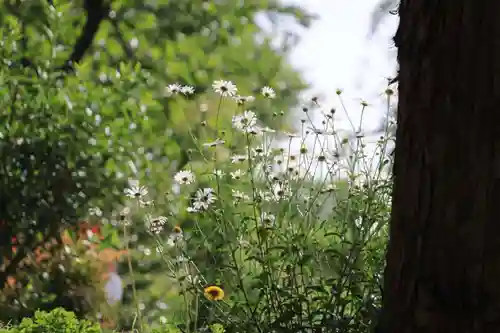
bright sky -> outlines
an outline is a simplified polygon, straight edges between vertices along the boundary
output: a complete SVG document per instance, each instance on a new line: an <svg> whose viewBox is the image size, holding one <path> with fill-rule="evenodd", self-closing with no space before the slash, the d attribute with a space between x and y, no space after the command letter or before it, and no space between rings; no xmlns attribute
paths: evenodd
<svg viewBox="0 0 500 333"><path fill-rule="evenodd" d="M379 0L284 0L284 2L297 4L320 17L309 30L304 31L301 42L293 52L290 59L291 63L302 72L305 79L312 84L312 92L325 96L323 103L326 109L336 105L335 89L340 88L344 90L343 95L347 102L349 112L354 119L359 118L360 104L361 99L366 100L372 107L366 111L364 118L365 130L375 127L383 113L383 103L384 99L381 95L385 89L387 82L386 78L393 75L396 67L395 52L391 39L397 29L397 17L389 15L384 19L376 35L370 38L368 36L372 13Z"/></svg>
<svg viewBox="0 0 500 333"><path fill-rule="evenodd" d="M282 0L282 2L297 5L318 16L311 28L301 31L301 42L291 53L289 61L302 73L303 77L311 86L311 90L305 93L303 98L310 100L314 95L318 97L323 110L327 113L332 107L337 110L334 120L336 131L353 133L359 126L361 115L361 101L366 101L369 106L364 110L361 130L366 133L379 127L387 109L387 98L384 93L387 86L387 78L394 76L396 67L395 57L396 53L392 40L397 27L397 16L387 15L381 23L376 35L370 36L371 17L380 0ZM289 146L296 152L304 141L309 149L333 151L339 147L332 136L322 136L323 143L317 146L317 136L309 135L306 139L300 138L293 139L291 143L285 140L277 144L285 148ZM362 140L366 146L363 152L369 156L374 156L377 137L371 136ZM315 128L322 128L320 121L325 118L317 110L312 116ZM336 93L336 89L341 89L343 102L346 110L342 106ZM378 158L366 163L367 168L376 166ZM300 127L298 116L294 122ZM282 24L289 29L285 20ZM297 114L302 114L299 109Z"/></svg>

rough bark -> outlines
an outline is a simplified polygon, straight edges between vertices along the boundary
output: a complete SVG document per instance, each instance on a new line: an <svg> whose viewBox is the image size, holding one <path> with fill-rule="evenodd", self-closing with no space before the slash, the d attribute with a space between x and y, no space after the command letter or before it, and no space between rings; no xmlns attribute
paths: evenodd
<svg viewBox="0 0 500 333"><path fill-rule="evenodd" d="M398 48L399 74L399 99L394 174L393 208L386 267L383 308L380 324L377 331L381 333L423 333L500 332L500 48L500 0L402 0L399 9L400 25L395 37Z"/></svg>

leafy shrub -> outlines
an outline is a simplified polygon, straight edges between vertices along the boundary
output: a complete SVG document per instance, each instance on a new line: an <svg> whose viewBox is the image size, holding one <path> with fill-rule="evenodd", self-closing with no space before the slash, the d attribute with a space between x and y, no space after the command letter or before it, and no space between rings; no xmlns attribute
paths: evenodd
<svg viewBox="0 0 500 333"><path fill-rule="evenodd" d="M24 318L19 325L13 326L7 326L0 329L0 333L101 333L102 331L97 323L93 323L87 320L78 320L74 313L65 310L60 307L49 312L45 312L37 311L33 319L29 318Z"/></svg>
<svg viewBox="0 0 500 333"><path fill-rule="evenodd" d="M2 10L1 46L0 79L0 177L0 268L0 319L16 321L23 317L32 315L33 309L49 309L60 306L82 314L90 311L85 295L93 286L93 277L74 265L74 257L64 254L61 232L78 224L92 202L99 202L102 207L119 202L124 183L116 167L118 161L129 158L119 133L115 133L116 142L111 141L105 129L122 128L125 116L121 111L129 96L118 91L131 91L130 87L140 80L141 72L125 66L120 67L125 78L114 86L104 89L104 82L96 81L89 69L79 68L75 76L60 70L60 64L64 61L57 49L58 45L36 34L40 26L31 20L32 26L20 17ZM54 11L40 10L40 14L48 14L42 25L58 26L64 19ZM29 265L38 250L50 253L51 259L40 265ZM62 29L48 34L57 40L65 33ZM37 63L30 66L22 65L27 56ZM128 120L141 124L140 118L132 116ZM35 1L41 6L48 6L47 1ZM24 41L20 51L19 40ZM134 143L127 140L128 148Z"/></svg>

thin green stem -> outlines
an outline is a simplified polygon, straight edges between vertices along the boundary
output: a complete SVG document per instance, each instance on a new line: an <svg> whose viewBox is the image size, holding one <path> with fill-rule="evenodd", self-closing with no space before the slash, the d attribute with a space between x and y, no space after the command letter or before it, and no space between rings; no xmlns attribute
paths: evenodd
<svg viewBox="0 0 500 333"><path fill-rule="evenodd" d="M134 300L136 306L137 314L137 318L139 325L139 333L143 333L144 332L143 328L143 324L141 310L137 293L135 281L133 268L132 265L132 258L129 246L127 228L126 224L124 224L123 229L125 242L125 246L127 255L127 260L129 272L131 278L131 282Z"/></svg>

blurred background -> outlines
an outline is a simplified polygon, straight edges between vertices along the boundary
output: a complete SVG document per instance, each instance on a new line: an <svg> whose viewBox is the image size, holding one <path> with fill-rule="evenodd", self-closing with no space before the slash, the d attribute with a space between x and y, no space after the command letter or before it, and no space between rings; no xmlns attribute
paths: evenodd
<svg viewBox="0 0 500 333"><path fill-rule="evenodd" d="M398 17L388 12L397 7L391 2L384 15L379 15L380 6L385 3L378 0L366 0L356 1L288 0L284 3L295 4L317 15L317 20L313 22L310 28L300 31L301 38L297 45L290 52L289 60L293 66L299 70L302 76L310 85L307 91L309 95L319 94L323 97L326 108L335 105L335 89L343 89L349 106L349 111L353 113L355 120L359 115L359 100L365 100L374 106L367 116L365 124L368 130L375 128L383 115L385 99L383 95L383 91L387 84L387 78L394 77L396 69L396 51L392 39L397 27ZM376 30L373 30L374 20L377 20Z"/></svg>

